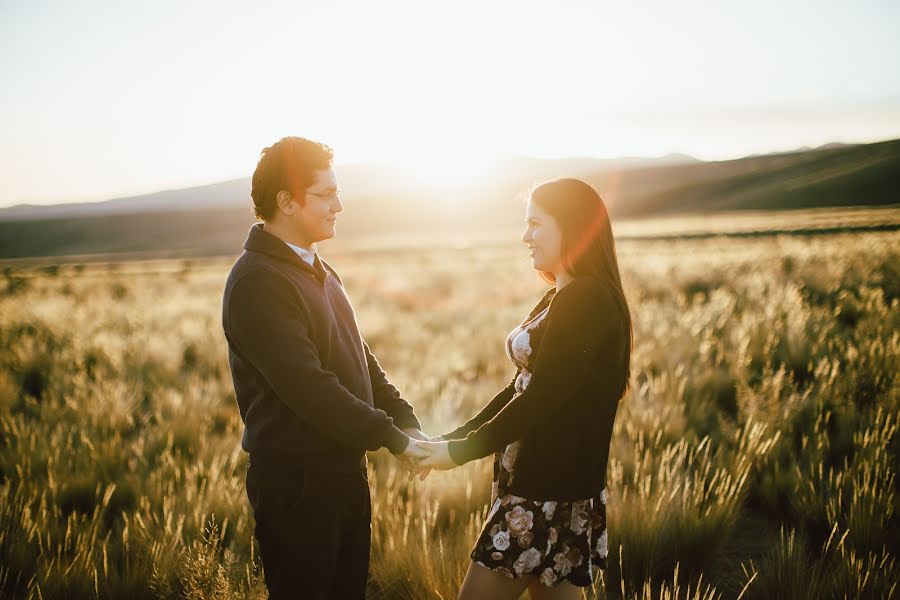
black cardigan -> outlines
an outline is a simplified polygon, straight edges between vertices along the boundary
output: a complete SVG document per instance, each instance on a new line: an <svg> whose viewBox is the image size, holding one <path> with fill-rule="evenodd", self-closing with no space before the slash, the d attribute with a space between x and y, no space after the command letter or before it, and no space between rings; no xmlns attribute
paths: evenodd
<svg viewBox="0 0 900 600"><path fill-rule="evenodd" d="M255 463L278 462L331 470L358 469L366 450L374 450L384 446L399 454L410 439L400 428L421 428L412 408L389 381L358 331L354 311L333 268L318 259L311 267L283 242L257 224L251 228L242 254L233 267L225 286L222 317L237 402L245 427L242 444Z"/></svg>
<svg viewBox="0 0 900 600"><path fill-rule="evenodd" d="M528 498L551 500L573 500L597 496L605 486L609 448L616 411L626 384L626 349L631 340L624 315L611 287L594 278L578 277L554 295L548 293L532 311L532 316L550 304L543 334L534 355L532 377L524 392L516 395L513 381L470 421L445 436L452 459L460 465L502 450L511 442L521 440L511 493Z"/></svg>

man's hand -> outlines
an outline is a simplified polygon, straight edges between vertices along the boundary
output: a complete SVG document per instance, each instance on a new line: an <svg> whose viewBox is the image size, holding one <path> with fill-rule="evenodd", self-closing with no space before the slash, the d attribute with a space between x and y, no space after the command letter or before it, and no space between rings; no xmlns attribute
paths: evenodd
<svg viewBox="0 0 900 600"><path fill-rule="evenodd" d="M418 464L419 461L429 456L430 452L426 449L419 448L417 444L420 440L409 433L414 431L418 435L426 435L416 429L406 429L407 434L410 435L407 446L402 453L394 455L408 472L410 479L421 470Z"/></svg>
<svg viewBox="0 0 900 600"><path fill-rule="evenodd" d="M422 469L414 461L402 461L408 472L408 480L411 480L418 474L420 481L424 481L430 473L432 469ZM411 438L422 441L439 441L443 439L439 436L431 437L420 430L415 428L406 428L402 430Z"/></svg>
<svg viewBox="0 0 900 600"><path fill-rule="evenodd" d="M444 440L441 436L437 436L433 437L429 436L420 430L413 428L407 428L403 430L412 438L422 441L431 442ZM410 480L418 474L420 481L424 481L432 470L431 468L423 469L417 465L413 468L407 468Z"/></svg>
<svg viewBox="0 0 900 600"><path fill-rule="evenodd" d="M416 440L427 441L432 441L432 438L420 430L415 428L406 428L402 430L410 437Z"/></svg>

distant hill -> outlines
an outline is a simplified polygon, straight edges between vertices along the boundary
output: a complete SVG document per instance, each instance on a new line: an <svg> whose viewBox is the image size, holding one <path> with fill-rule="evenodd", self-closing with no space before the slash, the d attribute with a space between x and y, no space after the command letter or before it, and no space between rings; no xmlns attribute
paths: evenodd
<svg viewBox="0 0 900 600"><path fill-rule="evenodd" d="M190 211L216 207L220 208L239 206L249 208L250 178L246 177L212 184L94 202L35 205L23 204L0 209L0 221L102 216L167 211ZM640 167L685 164L698 161L686 155L674 154L658 158L631 158L609 159L580 158L562 159L540 159L524 157L510 157L493 165L482 179L491 188L500 185L521 185L524 180L532 179L539 180L569 175L584 176L588 174ZM393 167L374 164L351 164L336 167L341 187L348 198L410 199L460 193L459 186L443 187L416 180Z"/></svg>
<svg viewBox="0 0 900 600"><path fill-rule="evenodd" d="M0 209L0 221L65 218L115 215L120 214L193 210L239 204L247 200L250 179L242 178L207 185L181 189L162 191L139 196L126 197L97 202L68 203L45 205L22 204Z"/></svg>
<svg viewBox="0 0 900 600"><path fill-rule="evenodd" d="M668 167L632 169L614 175L600 174L587 178L605 193L616 215L634 217L680 213L697 213L736 210L769 210L863 205L885 205L900 202L900 139L870 144L847 146L843 145L829 146L813 150L751 157L728 161L695 163Z"/></svg>
<svg viewBox="0 0 900 600"><path fill-rule="evenodd" d="M339 220L339 234L344 241L366 235L438 234L460 236L520 227L523 195L532 183L563 176L581 177L593 184L605 199L614 218L640 218L709 212L900 204L900 140L859 145L834 144L815 149L708 162L677 154L656 159L632 158L605 160L579 158L552 160L513 157L494 165L476 184L439 186L415 180L379 165L348 165L337 168L347 207ZM37 206L22 205L0 210L0 258L124 252L235 254L251 222L249 177L214 184L95 203Z"/></svg>

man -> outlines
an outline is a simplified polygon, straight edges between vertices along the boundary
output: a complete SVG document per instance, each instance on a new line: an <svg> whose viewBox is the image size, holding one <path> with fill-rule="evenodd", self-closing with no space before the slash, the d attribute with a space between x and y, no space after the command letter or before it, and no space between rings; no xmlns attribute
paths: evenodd
<svg viewBox="0 0 900 600"><path fill-rule="evenodd" d="M343 599L365 598L369 560L371 508L366 470L366 451L386 447L411 468L415 460L430 454L416 446L415 439L427 439L413 410L387 378L358 331L354 311L335 271L316 254L316 243L334 237L336 216L343 210L329 147L303 138L287 137L264 149L253 176L251 193L256 216L263 222L252 225L242 254L231 270L224 291L223 322L237 401L245 427L241 445L250 454L246 488L256 521L256 533L270 598Z"/></svg>

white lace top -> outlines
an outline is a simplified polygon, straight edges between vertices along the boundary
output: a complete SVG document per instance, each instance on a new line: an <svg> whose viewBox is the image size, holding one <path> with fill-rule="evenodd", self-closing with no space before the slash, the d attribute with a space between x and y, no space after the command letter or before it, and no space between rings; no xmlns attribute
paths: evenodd
<svg viewBox="0 0 900 600"><path fill-rule="evenodd" d="M528 367L530 363L529 359L533 349L531 345L531 333L545 318L549 310L549 306L529 320L523 323L511 331L507 339L507 355L514 364L521 369L515 383L515 389L517 393L524 392L531 378L531 373Z"/></svg>

